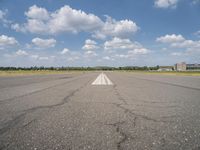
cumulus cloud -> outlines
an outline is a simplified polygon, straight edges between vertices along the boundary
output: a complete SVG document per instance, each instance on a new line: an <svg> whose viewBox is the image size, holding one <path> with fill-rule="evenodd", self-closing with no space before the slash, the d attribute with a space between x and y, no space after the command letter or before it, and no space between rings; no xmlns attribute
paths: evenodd
<svg viewBox="0 0 200 150"><path fill-rule="evenodd" d="M60 53L64 55L65 54L69 53L69 49L65 48L60 52Z"/></svg>
<svg viewBox="0 0 200 150"><path fill-rule="evenodd" d="M6 35L1 35L0 38L0 46L11 46L19 44L18 43L18 41L13 37L9 37Z"/></svg>
<svg viewBox="0 0 200 150"><path fill-rule="evenodd" d="M109 60L113 61L115 60L115 59L109 56L105 56L101 59L106 60L111 61Z"/></svg>
<svg viewBox="0 0 200 150"><path fill-rule="evenodd" d="M197 47L195 48L200 47L200 41L186 40L182 41L184 42L179 42L171 43L171 47L180 48L186 48L195 47Z"/></svg>
<svg viewBox="0 0 200 150"><path fill-rule="evenodd" d="M17 52L16 50L16 55L19 56L27 56L28 54L26 51L22 50L18 50Z"/></svg>
<svg viewBox="0 0 200 150"><path fill-rule="evenodd" d="M88 39L85 41L85 44L82 48L82 49L87 50L94 50L99 48L97 45L97 44L94 40Z"/></svg>
<svg viewBox="0 0 200 150"><path fill-rule="evenodd" d="M174 56L181 56L183 54L180 52L172 52L171 55Z"/></svg>
<svg viewBox="0 0 200 150"><path fill-rule="evenodd" d="M131 20L126 20L128 19L124 20L116 21L116 20L108 16L107 17L106 21L103 26L100 30L95 31L95 34L93 34L93 37L100 39L104 39L108 36L115 37L126 37L126 36L134 33L138 31L139 29L139 28L136 24L136 23Z"/></svg>
<svg viewBox="0 0 200 150"><path fill-rule="evenodd" d="M52 14L52 18L49 23L50 28L52 33L56 33L60 31L60 32L65 31L79 32L82 31L90 31L100 27L101 25L102 27L102 22L99 17L98 17L93 14L86 14L84 11L73 9L69 6L65 6L61 8L57 11Z"/></svg>
<svg viewBox="0 0 200 150"><path fill-rule="evenodd" d="M33 5L33 7L32 5L26 13L25 11L25 15L29 18L41 20L48 20L50 16L49 15L48 11L46 9L38 7L36 5Z"/></svg>
<svg viewBox="0 0 200 150"><path fill-rule="evenodd" d="M32 33L38 33L45 34L43 33L49 34L53 34L65 32L71 32L75 33L83 31L91 31L102 26L103 23L100 18L96 16L93 14L88 14L83 11L74 9L67 5L64 6L54 12L49 12L44 8L39 7L35 5L31 6L27 12L25 12L26 17L27 15L27 23L23 24L24 25L14 24L11 27L17 31L28 31Z"/></svg>
<svg viewBox="0 0 200 150"><path fill-rule="evenodd" d="M40 58L39 57L39 55L31 55L31 58L36 59Z"/></svg>
<svg viewBox="0 0 200 150"><path fill-rule="evenodd" d="M93 57L97 56L97 53L94 51L88 50L90 51L86 51L84 54L85 57Z"/></svg>
<svg viewBox="0 0 200 150"><path fill-rule="evenodd" d="M11 28L19 32L28 32L42 34L53 34L51 35L62 33L64 32L71 33L87 32L91 34L92 34L93 37L100 39L104 39L108 36L114 37L112 36L122 37L133 34L134 33L139 30L139 28L134 21L126 19L124 20L116 21L116 20L112 18L107 16L107 17L106 21L102 21L99 17L93 14L84 12L85 11L74 9L67 5L64 6L57 10L53 12L50 12L44 8L39 7L33 4L25 14L27 17L27 22L23 24L13 23L11 26Z"/></svg>
<svg viewBox="0 0 200 150"><path fill-rule="evenodd" d="M145 55L151 52L150 50L144 47L139 43L134 41L132 41L129 39L121 39L116 37L109 41L106 41L104 44L104 48L107 52L108 51L112 50L114 54L115 53L114 57L117 58L125 59L127 58L132 59L136 57L136 56Z"/></svg>
<svg viewBox="0 0 200 150"><path fill-rule="evenodd" d="M32 58L34 60L40 61L44 61L47 60L45 61L49 60L53 60L57 57L56 56L48 55L48 54L45 56L38 54L33 54L28 57Z"/></svg>
<svg viewBox="0 0 200 150"><path fill-rule="evenodd" d="M168 43L170 47L175 48L179 48L186 51L184 52L187 53L189 52L190 54L198 52L199 54L200 50L200 40L194 41L196 40L190 40L186 39L181 35L177 35L173 34L171 35L167 35L160 37L156 39L157 42L166 43Z"/></svg>
<svg viewBox="0 0 200 150"><path fill-rule="evenodd" d="M0 20L3 20L5 18L6 12L2 11L1 9L0 12Z"/></svg>
<svg viewBox="0 0 200 150"><path fill-rule="evenodd" d="M19 23L14 23L16 24L11 24L11 29L12 29L18 32L26 32L26 29L18 24Z"/></svg>
<svg viewBox="0 0 200 150"><path fill-rule="evenodd" d="M194 33L194 35L197 35L195 36L200 37L200 30Z"/></svg>
<svg viewBox="0 0 200 150"><path fill-rule="evenodd" d="M129 58L131 56L127 54L116 54L115 57L118 58Z"/></svg>
<svg viewBox="0 0 200 150"><path fill-rule="evenodd" d="M75 61L80 59L80 57L78 56L73 56L67 59L69 61Z"/></svg>
<svg viewBox="0 0 200 150"><path fill-rule="evenodd" d="M145 48L141 47L142 48L138 48L128 51L129 54L134 54L132 55L137 54L143 54L141 55L146 54L147 54L151 51Z"/></svg>
<svg viewBox="0 0 200 150"><path fill-rule="evenodd" d="M44 60L49 60L49 57L44 56L46 57L41 56L43 57L39 57L38 59L43 61Z"/></svg>
<svg viewBox="0 0 200 150"><path fill-rule="evenodd" d="M159 8L175 8L177 4L179 1L180 0L155 0L154 5Z"/></svg>
<svg viewBox="0 0 200 150"><path fill-rule="evenodd" d="M42 39L37 37L37 38L32 39L32 43L38 47L43 48L47 48L54 47L56 43L56 40L51 38L52 39Z"/></svg>
<svg viewBox="0 0 200 150"><path fill-rule="evenodd" d="M130 50L127 52L123 54L115 54L115 58L128 59L132 59L136 57L137 56L145 55L151 52L149 51L151 50L144 48L137 48L139 49L134 49Z"/></svg>
<svg viewBox="0 0 200 150"><path fill-rule="evenodd" d="M174 34L168 35L167 33L167 35L159 37L156 39L157 42L168 43L180 42L185 40L183 36L179 34L179 35Z"/></svg>
<svg viewBox="0 0 200 150"><path fill-rule="evenodd" d="M129 39L123 39L116 37L115 36L112 40L108 41L107 40L104 44L104 49L107 50L111 50L126 49L133 49L142 47L142 46L141 44L137 42L133 42Z"/></svg>
<svg viewBox="0 0 200 150"><path fill-rule="evenodd" d="M9 11L6 10L2 11L4 10L0 10L0 22L2 22L4 27L8 27L8 25L12 22L6 18L7 12Z"/></svg>

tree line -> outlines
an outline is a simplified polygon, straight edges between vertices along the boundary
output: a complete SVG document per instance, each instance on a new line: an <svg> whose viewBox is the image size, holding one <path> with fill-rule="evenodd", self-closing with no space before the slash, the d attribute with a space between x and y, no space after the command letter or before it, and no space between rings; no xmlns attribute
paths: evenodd
<svg viewBox="0 0 200 150"><path fill-rule="evenodd" d="M0 70L3 71L13 71L22 70L26 71L30 70L35 71L46 70L63 71L71 71L75 70L80 71L78 70L85 71L94 71L103 70L107 71L106 70L110 71L115 70L138 70L142 71L153 70L151 71L156 70L160 69L159 68L159 66L155 66L151 67L145 66L140 67L138 66L132 66L116 67L101 66L93 67L47 67L41 66L39 67L36 66L32 67L0 67Z"/></svg>

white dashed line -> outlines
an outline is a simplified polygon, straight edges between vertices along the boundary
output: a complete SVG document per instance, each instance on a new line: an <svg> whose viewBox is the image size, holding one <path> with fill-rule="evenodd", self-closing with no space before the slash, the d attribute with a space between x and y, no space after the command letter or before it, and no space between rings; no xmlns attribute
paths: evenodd
<svg viewBox="0 0 200 150"><path fill-rule="evenodd" d="M101 73L95 80L92 84L93 85L113 85L113 84L107 76L103 73Z"/></svg>

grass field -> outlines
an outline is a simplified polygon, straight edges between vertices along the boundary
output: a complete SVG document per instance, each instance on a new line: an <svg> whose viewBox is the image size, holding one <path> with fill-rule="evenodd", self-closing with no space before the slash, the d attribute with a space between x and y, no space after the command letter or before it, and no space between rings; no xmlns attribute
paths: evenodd
<svg viewBox="0 0 200 150"><path fill-rule="evenodd" d="M145 74L160 75L175 75L190 76L200 76L200 71L185 71L179 72L173 71L169 72L171 71L165 72L153 71L127 71L133 73L137 73L140 74L138 73L142 74L140 73ZM128 72L126 71L124 71L126 72Z"/></svg>
<svg viewBox="0 0 200 150"><path fill-rule="evenodd" d="M71 73L69 74L74 73L84 73L84 71L64 71L48 70L38 70L40 71L36 70L18 70L14 71L0 71L0 76L16 76L31 75L41 75L56 74L67 74Z"/></svg>
<svg viewBox="0 0 200 150"><path fill-rule="evenodd" d="M76 73L80 73L89 72L87 71L81 71L83 70L77 71L79 70L75 71L64 71L48 70L38 70L40 71L36 70L17 70L13 71L0 71L0 76L15 76L32 75L40 75L57 74L67 74ZM200 71L195 71L197 72L192 71L178 72L166 72L150 71L129 71L123 70L118 72L128 72L138 74L144 74L161 75L174 75L191 76L200 76Z"/></svg>

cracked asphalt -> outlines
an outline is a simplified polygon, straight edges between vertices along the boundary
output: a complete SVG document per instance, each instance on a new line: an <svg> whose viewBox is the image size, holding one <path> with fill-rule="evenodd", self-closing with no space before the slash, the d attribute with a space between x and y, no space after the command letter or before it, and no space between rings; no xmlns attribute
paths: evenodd
<svg viewBox="0 0 200 150"><path fill-rule="evenodd" d="M89 149L94 150L144 150L200 150L200 77L156 75L148 75L136 73L116 72L105 72L108 78L112 81L113 85L90 85L101 72L87 72L89 73L75 74L30 76L16 77L0 77L0 150L47 150L45 149L54 150L58 149L71 150Z"/></svg>

